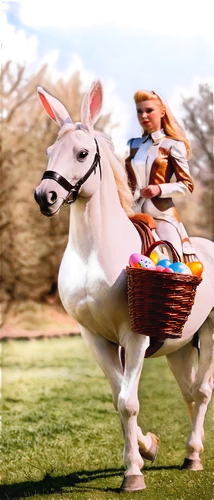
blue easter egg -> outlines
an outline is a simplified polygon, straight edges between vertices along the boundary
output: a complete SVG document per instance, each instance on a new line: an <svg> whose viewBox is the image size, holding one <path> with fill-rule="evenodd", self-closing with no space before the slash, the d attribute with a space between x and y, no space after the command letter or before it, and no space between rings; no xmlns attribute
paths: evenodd
<svg viewBox="0 0 214 500"><path fill-rule="evenodd" d="M189 268L184 264L180 262L176 262L167 267L174 269L172 270L176 273L191 275L192 274Z"/></svg>
<svg viewBox="0 0 214 500"><path fill-rule="evenodd" d="M169 267L172 263L169 259L165 258L167 259L163 259L159 261L158 262L158 267L159 265L164 267L165 268Z"/></svg>

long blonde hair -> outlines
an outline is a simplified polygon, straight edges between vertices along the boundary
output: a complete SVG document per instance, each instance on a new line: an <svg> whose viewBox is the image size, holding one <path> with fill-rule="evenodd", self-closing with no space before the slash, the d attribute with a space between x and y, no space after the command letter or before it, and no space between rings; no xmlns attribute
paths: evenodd
<svg viewBox="0 0 214 500"><path fill-rule="evenodd" d="M120 161L117 157L115 153L113 144L111 138L106 134L100 131L96 131L96 136L99 140L101 145L105 152L110 164L114 177L119 198L121 205L126 213L128 217L134 215L133 204L133 196L130 188L128 182L127 174L124 167Z"/></svg>
<svg viewBox="0 0 214 500"><path fill-rule="evenodd" d="M150 100L158 101L161 107L165 112L164 116L161 119L161 125L165 132L167 136L171 137L177 140L183 141L185 145L187 152L187 158L189 159L191 155L190 145L188 140L185 135L185 133L181 126L177 122L169 108L159 95L153 91L139 90L134 95L134 99L136 104L143 101Z"/></svg>

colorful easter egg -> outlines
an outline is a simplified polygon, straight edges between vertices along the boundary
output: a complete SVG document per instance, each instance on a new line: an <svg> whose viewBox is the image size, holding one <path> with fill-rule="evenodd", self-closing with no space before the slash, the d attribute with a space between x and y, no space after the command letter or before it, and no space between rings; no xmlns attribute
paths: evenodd
<svg viewBox="0 0 214 500"><path fill-rule="evenodd" d="M130 267L139 267L137 268L142 267L139 264L140 258L141 260L142 255L137 253L135 253L131 255L129 259L129 263Z"/></svg>
<svg viewBox="0 0 214 500"><path fill-rule="evenodd" d="M192 273L189 267L184 264L180 262L175 262L168 267L171 268L172 268L175 273L185 274L188 275L192 275Z"/></svg>
<svg viewBox="0 0 214 500"><path fill-rule="evenodd" d="M150 255L151 260L153 261L156 266L158 262L158 257L157 253L153 250Z"/></svg>
<svg viewBox="0 0 214 500"><path fill-rule="evenodd" d="M196 276L200 277L202 273L204 268L203 264L199 261L194 261L186 264L189 268L194 276Z"/></svg>
<svg viewBox="0 0 214 500"><path fill-rule="evenodd" d="M158 265L163 266L165 268L169 267L172 263L168 258L164 258L166 259L163 259L159 261L158 260Z"/></svg>
<svg viewBox="0 0 214 500"><path fill-rule="evenodd" d="M170 267L166 267L164 270L164 272L170 273L174 273L174 270L171 268Z"/></svg>
<svg viewBox="0 0 214 500"><path fill-rule="evenodd" d="M165 270L164 266L159 265L159 262L158 264L155 268L156 272L157 271L163 272Z"/></svg>
<svg viewBox="0 0 214 500"><path fill-rule="evenodd" d="M147 269L154 269L154 271L156 267L154 263L149 257L141 255L141 259L139 260L139 264L140 264L142 268Z"/></svg>

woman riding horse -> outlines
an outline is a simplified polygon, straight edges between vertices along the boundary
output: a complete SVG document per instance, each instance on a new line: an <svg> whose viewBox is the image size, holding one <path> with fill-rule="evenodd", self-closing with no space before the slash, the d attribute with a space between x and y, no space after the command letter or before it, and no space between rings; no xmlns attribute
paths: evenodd
<svg viewBox="0 0 214 500"><path fill-rule="evenodd" d="M184 255L184 261L193 260L195 251L177 212L172 199L189 194L193 191L194 187L190 174L187 160L190 156L190 146L181 128L176 121L168 107L163 101L158 94L152 91L146 91L142 90L135 93L134 97L138 120L143 129L143 137L131 139L127 142L130 146L130 154L126 161L126 169L130 185L134 196L135 206L135 211L146 213L152 216L155 220L158 235L160 239L170 241L176 248L180 256ZM176 181L170 182L174 173Z"/></svg>

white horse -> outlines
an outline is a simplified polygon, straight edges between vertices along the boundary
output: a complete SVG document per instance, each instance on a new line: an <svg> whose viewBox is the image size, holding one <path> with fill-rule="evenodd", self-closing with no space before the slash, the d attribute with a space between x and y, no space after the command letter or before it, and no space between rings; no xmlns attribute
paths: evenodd
<svg viewBox="0 0 214 500"><path fill-rule="evenodd" d="M132 214L132 196L129 189L124 168L115 156L110 139L102 133L93 129L93 124L97 121L102 104L102 87L100 81L95 81L83 100L81 111L81 123L74 124L64 106L56 99L39 87L38 91L40 99L48 114L61 127L56 141L48 150L49 161L47 169L40 184L35 191L35 199L39 203L42 214L52 216L58 213L63 203L70 203L70 224L68 242L60 267L58 284L61 300L67 312L78 321L83 338L108 379L111 386L115 408L119 411L124 437L124 462L126 470L121 488L126 491L133 491L145 488L144 478L141 472L145 458L154 461L158 448L158 438L152 433L143 434L137 422L139 409L138 392L138 384L145 356L149 343L148 337L131 332L126 293L126 269L131 253L141 253L141 241L138 232L127 216ZM209 315L213 305L212 275L213 271L212 262L213 246L212 242L201 238L193 238L198 257L204 264L203 280L198 288L192 312L184 328L182 339L167 339L153 357L166 355L170 367L178 383L187 406L192 424L191 432L186 442L187 452L183 467L194 470L203 469L199 453L203 452L203 424L213 385L213 370L212 366L213 354L211 321ZM197 375L194 369L194 355L196 351L191 340L198 330L200 341L200 352ZM121 366L120 345L125 349L125 367Z"/></svg>

